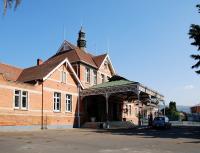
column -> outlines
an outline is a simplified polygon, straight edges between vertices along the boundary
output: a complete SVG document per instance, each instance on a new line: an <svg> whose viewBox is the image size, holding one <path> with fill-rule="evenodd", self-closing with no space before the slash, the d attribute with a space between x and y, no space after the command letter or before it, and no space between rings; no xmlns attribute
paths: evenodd
<svg viewBox="0 0 200 153"><path fill-rule="evenodd" d="M138 91L137 96L139 109L138 116L138 125L141 126L141 114L140 101L140 91Z"/></svg>
<svg viewBox="0 0 200 153"><path fill-rule="evenodd" d="M106 102L106 128L109 128L109 94L107 93L105 94Z"/></svg>

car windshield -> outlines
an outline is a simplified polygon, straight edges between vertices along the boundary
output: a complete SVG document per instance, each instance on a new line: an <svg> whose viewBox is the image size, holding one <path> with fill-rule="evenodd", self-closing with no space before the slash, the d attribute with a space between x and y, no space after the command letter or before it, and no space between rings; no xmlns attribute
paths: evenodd
<svg viewBox="0 0 200 153"><path fill-rule="evenodd" d="M157 117L153 120L160 121L164 121L165 120L164 117Z"/></svg>

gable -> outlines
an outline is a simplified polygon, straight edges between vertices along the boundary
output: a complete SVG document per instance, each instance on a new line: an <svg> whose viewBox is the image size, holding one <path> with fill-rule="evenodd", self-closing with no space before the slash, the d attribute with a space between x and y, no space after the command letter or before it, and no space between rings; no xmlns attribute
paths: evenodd
<svg viewBox="0 0 200 153"><path fill-rule="evenodd" d="M64 63L64 64L57 68L47 79L48 80L60 83L62 83L62 73L65 72L66 74L66 81L65 83L69 85L76 85L76 87L78 83L75 78L72 71L70 69L67 63Z"/></svg>
<svg viewBox="0 0 200 153"><path fill-rule="evenodd" d="M80 85L83 89L83 86L75 72L73 68L67 59L66 59L63 61L58 65L50 72L45 76L43 77L43 81L47 80L49 77L51 80L51 77L56 77L57 75L57 80L59 75L58 72L62 70L66 70L66 72L70 74L69 76L73 77L70 79L76 81L76 83L80 84Z"/></svg>
<svg viewBox="0 0 200 153"><path fill-rule="evenodd" d="M104 58L104 59L99 68L99 72L100 71L110 76L111 76L115 75L115 71L113 67L110 59L108 55Z"/></svg>

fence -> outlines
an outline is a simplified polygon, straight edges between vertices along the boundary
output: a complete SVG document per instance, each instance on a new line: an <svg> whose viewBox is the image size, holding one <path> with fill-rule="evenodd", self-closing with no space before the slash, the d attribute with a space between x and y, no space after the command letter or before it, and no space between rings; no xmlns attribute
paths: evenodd
<svg viewBox="0 0 200 153"><path fill-rule="evenodd" d="M200 126L200 122L186 121L171 121L169 122L173 125L171 126Z"/></svg>

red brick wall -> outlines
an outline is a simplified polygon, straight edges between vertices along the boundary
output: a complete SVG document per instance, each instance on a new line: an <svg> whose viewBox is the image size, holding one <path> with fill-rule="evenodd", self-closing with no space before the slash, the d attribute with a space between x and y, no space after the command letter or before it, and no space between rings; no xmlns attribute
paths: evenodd
<svg viewBox="0 0 200 153"><path fill-rule="evenodd" d="M195 107L191 107L191 112L194 113L200 113L200 106L193 106Z"/></svg>
<svg viewBox="0 0 200 153"><path fill-rule="evenodd" d="M19 83L7 81L0 77L0 126L4 126L27 125L31 126L32 125L41 125L42 113L42 84L35 85L31 85L23 83ZM77 86L77 82L74 78L72 73L67 66L62 66L52 74L43 84L43 100L44 98L43 104L44 108L43 119L44 126L49 125L74 125L75 121L75 112L77 112L77 99L78 93ZM20 110L14 109L14 93L15 89L19 90L28 91L28 110ZM61 92L61 112L54 112L53 107L53 100L54 92ZM65 112L66 108L65 101L66 103L65 94L72 94L72 112ZM61 83L61 71L67 71L67 79L66 83Z"/></svg>

